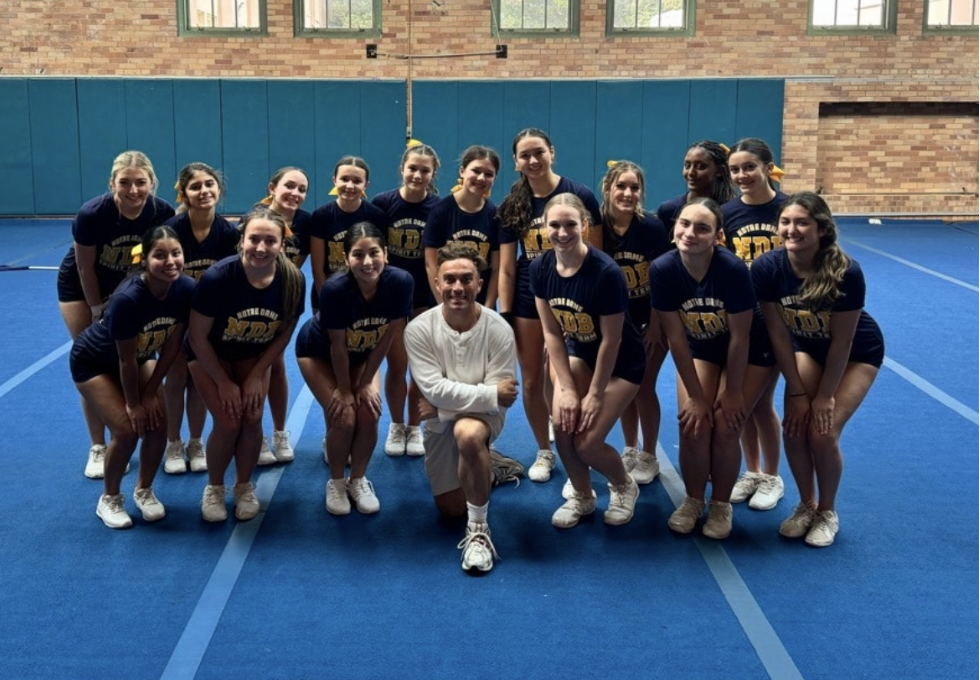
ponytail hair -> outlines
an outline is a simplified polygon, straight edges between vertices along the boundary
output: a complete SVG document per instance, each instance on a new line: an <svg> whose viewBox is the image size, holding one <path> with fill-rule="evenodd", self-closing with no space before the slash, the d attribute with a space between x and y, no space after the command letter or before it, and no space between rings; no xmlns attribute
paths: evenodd
<svg viewBox="0 0 980 680"><path fill-rule="evenodd" d="M281 314L282 324L279 330L289 327L298 316L299 308L305 294L305 281L300 271L288 258L283 247L277 257L276 262L277 270L282 274L282 287ZM274 223L281 228L281 240L285 241L289 230L284 217L279 213L264 205L259 205L250 210L242 219L240 225L241 238L244 238L249 223L256 219L264 219Z"/></svg>
<svg viewBox="0 0 980 680"><path fill-rule="evenodd" d="M502 225L508 228L522 240L527 234L533 220L533 195L528 178L521 172L519 178L512 184L509 195L503 200L498 208L497 215ZM512 152L515 156L518 143L526 137L540 138L550 148L554 148L550 138L543 130L536 128L526 128L518 133L515 137L512 144Z"/></svg>
<svg viewBox="0 0 980 680"><path fill-rule="evenodd" d="M790 206L797 205L804 209L817 224L819 236L819 249L814 257L813 271L804 278L799 294L799 302L807 308L817 310L827 309L843 295L839 286L852 262L838 244L838 231L829 206L822 197L812 191L803 191L792 195L781 205L776 217L777 225L782 213Z"/></svg>
<svg viewBox="0 0 980 680"><path fill-rule="evenodd" d="M627 172L633 172L636 176L640 191L640 198L634 208L634 215L639 219L644 218L643 200L645 196L645 176L641 167L631 161L625 160L611 161L607 163L608 169L600 184L600 194L602 198L601 210L603 243L617 248L620 240L613 229L615 222L611 197L611 191L621 175Z"/></svg>

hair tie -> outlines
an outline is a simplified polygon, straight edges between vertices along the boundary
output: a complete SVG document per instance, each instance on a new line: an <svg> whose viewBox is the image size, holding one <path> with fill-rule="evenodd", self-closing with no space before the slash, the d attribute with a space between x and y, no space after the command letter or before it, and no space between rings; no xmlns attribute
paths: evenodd
<svg viewBox="0 0 980 680"><path fill-rule="evenodd" d="M774 164L768 175L770 179L778 183L782 183L783 178L784 178L786 173L780 168Z"/></svg>
<svg viewBox="0 0 980 680"><path fill-rule="evenodd" d="M142 260L142 244L136 244L131 250L131 265L139 265Z"/></svg>
<svg viewBox="0 0 980 680"><path fill-rule="evenodd" d="M328 195L333 196L337 196L339 195L339 191L337 187L335 185L331 190Z"/></svg>

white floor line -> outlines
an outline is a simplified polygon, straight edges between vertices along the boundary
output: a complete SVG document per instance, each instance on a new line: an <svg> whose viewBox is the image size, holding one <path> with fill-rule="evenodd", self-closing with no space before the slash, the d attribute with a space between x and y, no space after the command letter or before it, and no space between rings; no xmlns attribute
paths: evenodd
<svg viewBox="0 0 980 680"><path fill-rule="evenodd" d="M980 287L949 276L902 258L852 239L841 239L842 242L855 245L859 247L892 260L916 270L925 273L943 280L976 292L980 292Z"/></svg>

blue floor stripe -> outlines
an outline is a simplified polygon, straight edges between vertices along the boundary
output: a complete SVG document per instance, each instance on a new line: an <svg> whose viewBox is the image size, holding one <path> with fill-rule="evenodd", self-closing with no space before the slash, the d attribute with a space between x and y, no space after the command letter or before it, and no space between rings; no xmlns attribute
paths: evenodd
<svg viewBox="0 0 980 680"><path fill-rule="evenodd" d="M864 244L858 241L851 239L841 239L841 241L852 244L884 257L892 260L919 271L968 289L975 292L980 292L980 287L960 280L922 266L900 257L891 254L887 252Z"/></svg>
<svg viewBox="0 0 980 680"><path fill-rule="evenodd" d="M278 466L262 473L257 479L256 492L261 508L259 515L252 521L237 523L235 528L161 676L162 680L190 680L195 676L240 574L279 482L284 468ZM294 441L299 441L314 397L305 384L291 410L285 428L293 434Z"/></svg>
<svg viewBox="0 0 980 680"><path fill-rule="evenodd" d="M63 345L21 371L17 374L0 385L0 397L4 396L39 371L68 352L72 348L73 341L70 340Z"/></svg>
<svg viewBox="0 0 980 680"><path fill-rule="evenodd" d="M725 551L721 542L695 535L692 539L756 652L768 675L773 680L803 680L803 677L781 641ZM661 465L660 480L675 506L680 506L684 501L686 494L683 482L671 463L663 449L658 442L658 459Z"/></svg>
<svg viewBox="0 0 980 680"><path fill-rule="evenodd" d="M968 407L904 366L886 356L883 364L929 396L933 398L975 424L980 425L980 413Z"/></svg>

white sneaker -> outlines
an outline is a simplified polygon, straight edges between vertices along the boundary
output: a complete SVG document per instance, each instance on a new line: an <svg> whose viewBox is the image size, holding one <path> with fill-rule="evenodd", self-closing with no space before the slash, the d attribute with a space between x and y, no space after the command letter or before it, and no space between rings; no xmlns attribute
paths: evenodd
<svg viewBox="0 0 980 680"><path fill-rule="evenodd" d="M795 507L792 514L780 524L779 531L780 535L789 538L800 538L806 536L813 524L817 512L802 502Z"/></svg>
<svg viewBox="0 0 980 680"><path fill-rule="evenodd" d="M121 494L115 495L102 495L97 506L96 513L102 520L107 527L115 529L121 529L130 528L133 524L131 518L125 510L125 497Z"/></svg>
<svg viewBox="0 0 980 680"><path fill-rule="evenodd" d="M164 454L164 472L168 474L182 474L187 472L187 464L185 460L185 450L183 441L179 439L174 441L168 441L166 447Z"/></svg>
<svg viewBox="0 0 980 680"><path fill-rule="evenodd" d="M205 487L201 503L202 517L205 521L214 522L221 522L227 520L227 509L225 504L226 488L224 485L209 485Z"/></svg>
<svg viewBox="0 0 980 680"><path fill-rule="evenodd" d="M164 518L166 515L165 507L158 501L151 487L143 489L136 489L134 492L134 500L135 504L141 511L144 521L151 522L158 521Z"/></svg>
<svg viewBox="0 0 980 680"><path fill-rule="evenodd" d="M556 465L556 457L554 452L550 449L542 449L537 452L536 459L528 471L528 477L531 481L538 482L546 482L550 479L551 473Z"/></svg>
<svg viewBox="0 0 980 680"><path fill-rule="evenodd" d="M347 483L345 479L329 479L326 485L326 508L329 513L335 515L346 515L350 513L351 507L347 490Z"/></svg>
<svg viewBox="0 0 980 680"><path fill-rule="evenodd" d="M272 451L276 462L283 463L287 463L293 461L295 457L294 449L291 445L289 438L289 431L273 431L272 442Z"/></svg>
<svg viewBox="0 0 980 680"><path fill-rule="evenodd" d="M730 498L730 502L734 504L741 503L751 498L758 488L762 480L763 473L746 471L739 477L734 486Z"/></svg>
<svg viewBox="0 0 980 680"><path fill-rule="evenodd" d="M635 462L633 468L627 470L636 483L640 485L645 485L654 481L660 472L660 465L656 456L646 451L638 450L635 458Z"/></svg>
<svg viewBox="0 0 980 680"><path fill-rule="evenodd" d="M261 447L257 463L258 466L265 466L274 465L277 461L275 456L271 449L265 436L263 435L261 443Z"/></svg>
<svg viewBox="0 0 980 680"><path fill-rule="evenodd" d="M88 458L84 472L85 476L91 479L100 479L104 478L104 465L106 453L106 445L92 445L89 451Z"/></svg>
<svg viewBox="0 0 980 680"><path fill-rule="evenodd" d="M260 504L254 492L254 484L250 482L247 483L235 485L233 489L233 494L235 505L235 515L237 519L243 521L250 520L258 515L260 508Z"/></svg>
<svg viewBox="0 0 980 680"><path fill-rule="evenodd" d="M406 452L407 441L406 440L406 428L404 424L391 422L389 426L387 437L384 446L384 450L387 455L395 457L404 455Z"/></svg>
<svg viewBox="0 0 980 680"><path fill-rule="evenodd" d="M784 495L784 483L779 475L771 475L763 474L763 477L756 491L749 501L750 508L762 511L766 511L775 508L778 502Z"/></svg>
<svg viewBox="0 0 980 680"><path fill-rule="evenodd" d="M705 505L704 501L687 496L682 505L673 512L668 521L669 528L678 533L685 534L690 534L694 529L704 510Z"/></svg>
<svg viewBox="0 0 980 680"><path fill-rule="evenodd" d="M190 438L187 443L186 450L188 457L190 470L193 472L202 472L207 471L207 466L206 453L203 442L200 438Z"/></svg>
<svg viewBox="0 0 980 680"><path fill-rule="evenodd" d="M406 452L409 456L416 457L425 456L425 451L423 441L423 434L420 426L411 426L407 426L406 441Z"/></svg>
<svg viewBox="0 0 980 680"><path fill-rule="evenodd" d="M839 519L835 511L823 511L815 513L814 522L806 535L805 540L806 544L815 547L826 547L832 544L839 529Z"/></svg>
<svg viewBox="0 0 980 680"><path fill-rule="evenodd" d="M474 571L487 572L492 569L494 558L500 559L490 538L490 530L486 523L469 522L467 526L466 535L457 547L462 550L462 557L461 566L464 571Z"/></svg>
<svg viewBox="0 0 980 680"><path fill-rule="evenodd" d="M552 525L558 528L571 528L577 525L582 517L594 513L596 506L596 495L594 489L591 494L591 497L577 492L573 487L571 495L566 501L552 516Z"/></svg>
<svg viewBox="0 0 980 680"><path fill-rule="evenodd" d="M732 529L732 507L731 503L718 502L710 502L708 505L708 517L702 528L703 535L712 539L721 540L729 536Z"/></svg>
<svg viewBox="0 0 980 680"><path fill-rule="evenodd" d="M630 476L629 481L621 485L606 484L610 491L610 498L609 505L604 514L604 523L611 525L622 525L627 523L633 518L635 506L640 492L637 482Z"/></svg>
<svg viewBox="0 0 980 680"><path fill-rule="evenodd" d="M347 493L354 502L357 510L363 514L373 514L379 512L380 508L380 504L370 481L365 477L348 479L346 486Z"/></svg>

